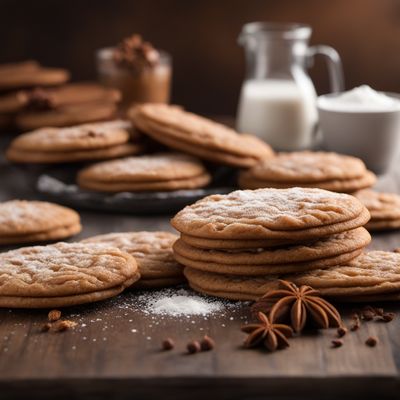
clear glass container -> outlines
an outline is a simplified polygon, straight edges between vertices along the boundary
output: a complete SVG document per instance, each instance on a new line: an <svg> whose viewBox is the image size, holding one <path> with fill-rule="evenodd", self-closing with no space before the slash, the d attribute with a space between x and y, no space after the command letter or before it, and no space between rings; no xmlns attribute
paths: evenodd
<svg viewBox="0 0 400 400"><path fill-rule="evenodd" d="M157 63L142 69L138 71L125 66L118 65L115 61L113 56L114 48L104 48L97 51L96 55L98 76L99 80L103 85L120 90L122 97L122 104L123 108L134 104L149 102L169 103L170 99L170 93L172 73L172 63L170 55L163 51L159 51L160 57Z"/></svg>
<svg viewBox="0 0 400 400"><path fill-rule="evenodd" d="M338 53L332 48L328 46L317 46L309 47L308 42L312 32L310 26L299 24L283 24L256 22L245 24L239 38L239 43L244 47L247 66L246 78L242 86L238 108L237 127L239 131L254 134L262 138L277 150L284 150L288 151L312 148L316 141L318 115L316 105L316 91L306 69L312 63L315 54L322 54L327 58L332 92L342 91L344 87L341 63Z"/></svg>

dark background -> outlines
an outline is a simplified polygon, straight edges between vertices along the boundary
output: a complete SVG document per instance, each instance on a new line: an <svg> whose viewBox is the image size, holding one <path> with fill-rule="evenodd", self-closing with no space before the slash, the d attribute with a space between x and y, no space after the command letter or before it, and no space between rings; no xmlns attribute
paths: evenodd
<svg viewBox="0 0 400 400"><path fill-rule="evenodd" d="M400 92L400 1L396 0L233 0L229 1L207 0L198 1L180 0L135 0L92 0L0 0L0 62L6 62L34 58L47 65L66 67L71 70L74 80L95 79L94 50L100 47L114 44L124 37L134 32L140 33L157 46L173 54L174 64L173 101L184 105L190 110L210 114L234 114L244 70L243 54L237 43L237 37L242 25L247 22L259 20L304 22L312 25L314 31L312 39L313 44L321 43L333 46L340 52L343 60L347 89L366 82L376 89ZM311 72L319 93L328 92L328 80L324 64L320 59Z"/></svg>

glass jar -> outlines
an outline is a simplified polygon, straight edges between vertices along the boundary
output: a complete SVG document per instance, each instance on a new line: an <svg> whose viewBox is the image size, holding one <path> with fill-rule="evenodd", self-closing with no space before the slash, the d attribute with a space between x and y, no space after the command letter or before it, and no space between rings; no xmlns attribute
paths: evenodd
<svg viewBox="0 0 400 400"><path fill-rule="evenodd" d="M308 42L312 32L310 26L299 24L281 24L257 22L245 24L239 38L239 43L244 46L247 65L247 71L245 80L242 86L239 103L237 125L238 131L255 134L263 139L277 150L299 150L312 148L316 141L318 115L316 105L316 92L313 84L306 70L311 64L316 54L322 54L327 58L330 76L332 92L342 91L344 86L342 69L339 55L333 48L326 46L317 46L309 47Z"/></svg>
<svg viewBox="0 0 400 400"><path fill-rule="evenodd" d="M103 85L117 89L122 93L122 107L125 108L133 104L149 102L168 103L170 99L170 92L172 72L172 63L170 55L163 51L159 52L160 56L158 61L154 65L148 66L139 70L130 68L127 66L118 65L113 58L114 48L104 48L97 51L96 57L97 61L98 78Z"/></svg>

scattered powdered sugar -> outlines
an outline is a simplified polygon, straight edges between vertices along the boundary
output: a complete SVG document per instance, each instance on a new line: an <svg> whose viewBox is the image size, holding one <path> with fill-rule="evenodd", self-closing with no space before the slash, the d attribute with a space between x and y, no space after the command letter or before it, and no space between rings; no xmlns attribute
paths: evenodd
<svg viewBox="0 0 400 400"><path fill-rule="evenodd" d="M78 192L78 185L69 185L51 176L43 174L39 176L37 183L37 187L40 192L48 192L57 194L68 193L74 193Z"/></svg>
<svg viewBox="0 0 400 400"><path fill-rule="evenodd" d="M227 306L223 301L217 300L207 297L198 295L185 289L174 290L168 289L167 289L156 292L144 293L138 297L138 302L143 303L143 311L148 314L164 315L166 316L199 315L204 316L225 310Z"/></svg>

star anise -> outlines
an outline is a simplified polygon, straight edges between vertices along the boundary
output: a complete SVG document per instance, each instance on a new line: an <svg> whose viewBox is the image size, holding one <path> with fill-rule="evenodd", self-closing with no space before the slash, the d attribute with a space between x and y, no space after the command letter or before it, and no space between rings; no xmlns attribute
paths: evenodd
<svg viewBox="0 0 400 400"><path fill-rule="evenodd" d="M278 349L284 348L289 346L288 338L292 336L293 332L292 328L287 325L272 323L268 317L260 311L257 316L260 323L250 324L245 325L240 329L244 332L249 334L244 343L244 347L248 348L255 347L262 345L266 347L270 351L274 351Z"/></svg>
<svg viewBox="0 0 400 400"><path fill-rule="evenodd" d="M282 288L270 291L260 298L253 306L253 310L256 312L262 311L268 314L271 321L281 321L285 319L290 319L293 328L295 332L301 332L305 326L307 321L310 320L319 328L326 329L330 327L337 327L342 326L342 322L340 314L334 306L324 299L320 297L319 292L311 287L305 285L298 287L293 283L283 280L279 280Z"/></svg>

